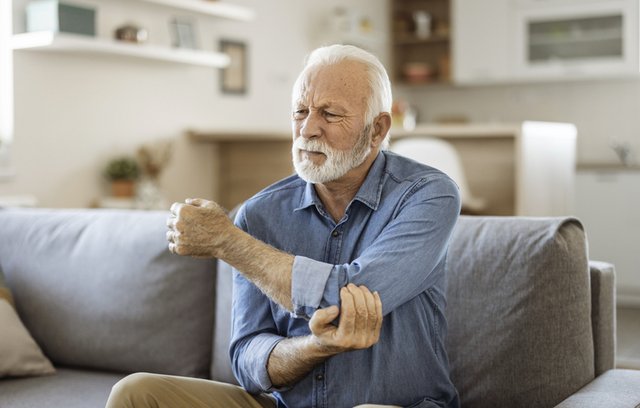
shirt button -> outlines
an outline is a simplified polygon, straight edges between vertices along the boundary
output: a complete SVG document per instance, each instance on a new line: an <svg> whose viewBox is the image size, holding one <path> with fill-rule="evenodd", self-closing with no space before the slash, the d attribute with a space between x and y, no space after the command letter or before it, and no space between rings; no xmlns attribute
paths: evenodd
<svg viewBox="0 0 640 408"><path fill-rule="evenodd" d="M319 375L315 375L317 376L315 377L317 381L322 381L324 378L325 377L321 374L317 374Z"/></svg>
<svg viewBox="0 0 640 408"><path fill-rule="evenodd" d="M334 230L332 234L333 237L337 237L339 236L339 232Z"/></svg>

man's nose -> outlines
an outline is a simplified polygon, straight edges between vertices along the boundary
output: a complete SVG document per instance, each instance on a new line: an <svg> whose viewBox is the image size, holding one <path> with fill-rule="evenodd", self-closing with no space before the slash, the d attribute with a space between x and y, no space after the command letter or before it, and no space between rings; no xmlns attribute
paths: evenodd
<svg viewBox="0 0 640 408"><path fill-rule="evenodd" d="M310 111L307 116L302 123L300 130L300 136L307 138L319 137L321 134L321 119L320 115L316 112Z"/></svg>

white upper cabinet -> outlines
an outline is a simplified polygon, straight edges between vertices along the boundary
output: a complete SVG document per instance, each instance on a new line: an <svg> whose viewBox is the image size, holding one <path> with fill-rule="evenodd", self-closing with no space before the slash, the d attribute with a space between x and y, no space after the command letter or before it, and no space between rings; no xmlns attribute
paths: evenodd
<svg viewBox="0 0 640 408"><path fill-rule="evenodd" d="M503 81L511 76L511 67L512 63L509 53L510 28L508 24L509 6L509 0L454 0L453 5L453 74L454 82L460 84L477 84L497 82Z"/></svg>
<svg viewBox="0 0 640 408"><path fill-rule="evenodd" d="M565 1L556 2L535 1L533 5L518 3L514 11L515 31L515 74L517 78L528 79L579 79L630 76L638 74L638 0Z"/></svg>
<svg viewBox="0 0 640 408"><path fill-rule="evenodd" d="M459 84L483 84L499 82L520 82L625 77L637 76L640 71L639 50L639 8L637 0L455 0L453 4L454 33L453 42L453 65L454 81Z"/></svg>

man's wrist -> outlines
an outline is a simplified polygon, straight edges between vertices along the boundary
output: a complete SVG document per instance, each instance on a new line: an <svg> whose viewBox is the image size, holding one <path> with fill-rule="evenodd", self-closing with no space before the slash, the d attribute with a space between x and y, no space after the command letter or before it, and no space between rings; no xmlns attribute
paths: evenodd
<svg viewBox="0 0 640 408"><path fill-rule="evenodd" d="M235 225L231 224L225 231L221 233L222 239L220 239L218 244L212 250L212 256L229 263L233 263L233 254L234 248L238 248L239 245L246 245L243 240L250 236Z"/></svg>
<svg viewBox="0 0 640 408"><path fill-rule="evenodd" d="M305 345L310 355L315 357L319 359L324 359L332 357L345 351L334 346L330 346L323 343L314 335L312 334L306 337Z"/></svg>

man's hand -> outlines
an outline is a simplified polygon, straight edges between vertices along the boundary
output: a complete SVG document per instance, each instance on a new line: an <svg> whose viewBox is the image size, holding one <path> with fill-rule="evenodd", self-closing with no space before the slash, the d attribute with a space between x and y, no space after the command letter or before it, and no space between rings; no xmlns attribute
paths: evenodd
<svg viewBox="0 0 640 408"><path fill-rule="evenodd" d="M382 325L382 305L378 292L372 293L364 286L358 287L352 283L341 289L340 293L342 310L335 306L316 311L309 322L309 326L312 332L311 338L320 348L329 353L334 354L352 350L369 348L378 342ZM340 324L336 327L330 323L340 314Z"/></svg>
<svg viewBox="0 0 640 408"><path fill-rule="evenodd" d="M341 289L341 311L335 306L315 311L309 323L312 334L307 336L285 338L277 344L270 354L267 366L269 376L274 386L285 386L295 384L307 375L316 366L331 357L340 353L353 350L369 348L378 342L383 320L381 300L377 292L372 294L365 286L358 287L352 284ZM331 322L340 314L341 316L339 326L335 327Z"/></svg>
<svg viewBox="0 0 640 408"><path fill-rule="evenodd" d="M197 257L219 257L222 246L228 239L230 234L235 228L225 212L217 203L201 199L187 199L184 204L175 202L171 207L171 215L167 221L168 231L166 235L170 252L180 255L187 255Z"/></svg>

